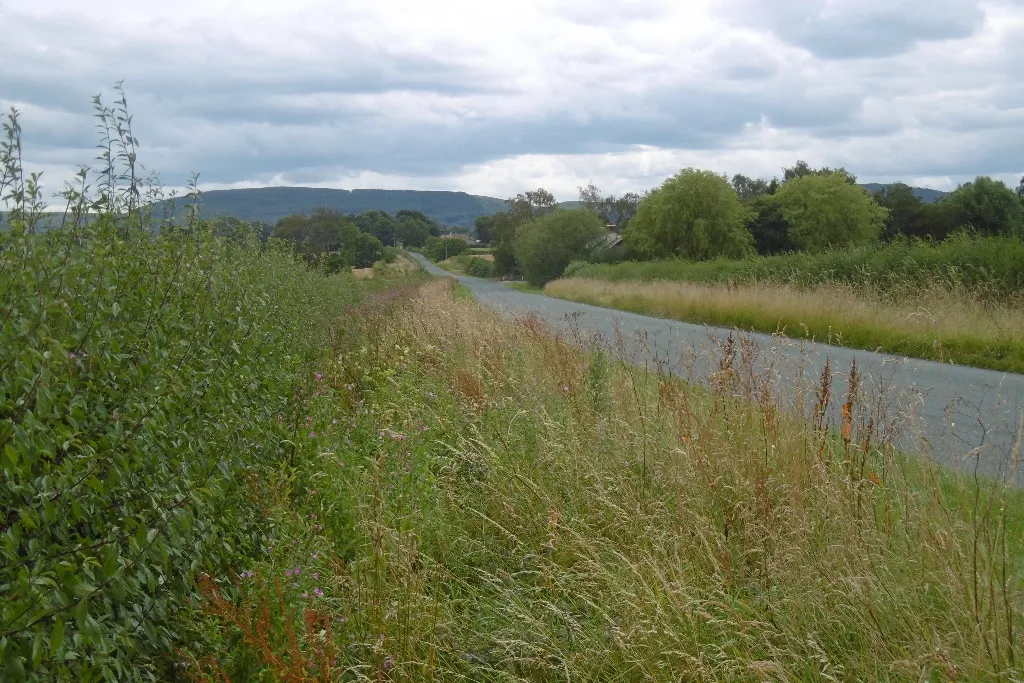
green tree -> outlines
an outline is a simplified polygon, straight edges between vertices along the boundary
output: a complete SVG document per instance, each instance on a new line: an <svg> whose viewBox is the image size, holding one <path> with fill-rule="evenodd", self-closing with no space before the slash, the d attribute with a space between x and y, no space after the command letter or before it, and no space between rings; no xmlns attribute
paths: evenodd
<svg viewBox="0 0 1024 683"><path fill-rule="evenodd" d="M878 205L867 191L851 183L846 175L838 173L814 174L794 177L783 184L774 196L790 226L789 237L798 247L812 251L819 251L834 247L844 247L866 244L876 240L882 232L888 211Z"/></svg>
<svg viewBox="0 0 1024 683"><path fill-rule="evenodd" d="M440 238L432 236L427 239L424 249L424 254L431 260L436 262L444 260L451 257L457 256L465 252L469 249L469 245L464 241L460 239L451 237L447 238Z"/></svg>
<svg viewBox="0 0 1024 683"><path fill-rule="evenodd" d="M581 210L556 210L518 226L515 243L515 257L526 279L531 285L540 286L560 276L570 261L586 257L605 233L603 221L591 211Z"/></svg>
<svg viewBox="0 0 1024 683"><path fill-rule="evenodd" d="M376 237L383 245L394 245L397 238L397 221L392 215L380 210L371 210L355 216L351 220L360 230Z"/></svg>
<svg viewBox="0 0 1024 683"><path fill-rule="evenodd" d="M474 227L477 240L485 245L490 243L495 219L494 215L478 216L474 221Z"/></svg>
<svg viewBox="0 0 1024 683"><path fill-rule="evenodd" d="M378 238L370 234L359 232L351 244L350 247L353 253L354 266L358 268L363 268L372 267L376 262L382 258L384 246Z"/></svg>
<svg viewBox="0 0 1024 683"><path fill-rule="evenodd" d="M878 204L889 211L883 232L884 237L889 239L899 236L934 239L939 240L944 239L953 229L950 212L945 205L925 203L916 195L911 187L903 183L893 183L876 192L873 196Z"/></svg>
<svg viewBox="0 0 1024 683"><path fill-rule="evenodd" d="M636 215L623 234L630 249L648 258L673 256L701 260L721 256L741 258L753 252L753 238L745 226L749 215L741 203L737 194L726 178L709 171L686 168L665 182L641 201Z"/></svg>
<svg viewBox="0 0 1024 683"><path fill-rule="evenodd" d="M747 227L753 237L757 253L761 255L769 255L796 250L796 246L789 236L789 224L782 212L779 204L772 195L768 194L752 195L743 205L751 212L751 216L747 223Z"/></svg>
<svg viewBox="0 0 1024 683"><path fill-rule="evenodd" d="M626 193L619 197L612 195L604 196L594 183L590 182L586 187L578 187L580 201L584 208L598 215L606 225L613 225L616 231L621 232L636 213L641 199L640 195L636 193Z"/></svg>
<svg viewBox="0 0 1024 683"><path fill-rule="evenodd" d="M857 177L842 167L838 168L823 167L819 169L815 169L809 166L806 161L798 160L794 166L783 169L783 180L784 182L794 179L814 175L830 175L837 174L841 176L850 184L856 184Z"/></svg>
<svg viewBox="0 0 1024 683"><path fill-rule="evenodd" d="M971 227L980 234L988 236L1000 235L1024 237L1024 209L1018 195L1001 181L985 176L979 176L972 182L965 183L944 198L941 203L950 213L953 223L958 227Z"/></svg>
<svg viewBox="0 0 1024 683"><path fill-rule="evenodd" d="M733 176L731 183L741 200L745 202L756 197L774 194L779 185L778 178L773 178L770 182L760 178L751 178L741 174L737 174Z"/></svg>

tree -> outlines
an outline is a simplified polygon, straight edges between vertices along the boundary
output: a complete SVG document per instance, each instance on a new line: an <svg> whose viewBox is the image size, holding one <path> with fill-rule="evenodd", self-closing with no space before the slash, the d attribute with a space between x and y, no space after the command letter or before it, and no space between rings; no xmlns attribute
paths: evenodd
<svg viewBox="0 0 1024 683"><path fill-rule="evenodd" d="M620 198L613 195L603 196L600 190L591 182L585 187L578 187L579 199L582 203L584 208L594 213L602 219L606 225L612 225L617 232L621 232L636 213L641 197L636 193L625 193Z"/></svg>
<svg viewBox="0 0 1024 683"><path fill-rule="evenodd" d="M463 253L469 249L469 245L463 240L456 238L440 238L431 236L427 241L423 250L424 254L431 260L436 262L444 260L450 257L457 256Z"/></svg>
<svg viewBox="0 0 1024 683"><path fill-rule="evenodd" d="M496 218L492 215L480 216L474 220L474 224L476 239L483 244L489 244L491 240L492 231L494 224Z"/></svg>
<svg viewBox="0 0 1024 683"><path fill-rule="evenodd" d="M602 220L591 211L560 209L518 226L515 244L515 258L529 284L539 287L560 276L570 261L586 257L605 233Z"/></svg>
<svg viewBox="0 0 1024 683"><path fill-rule="evenodd" d="M846 247L870 243L878 238L883 228L888 211L878 205L866 190L850 183L843 173L799 175L784 183L775 195L783 215L790 225L789 238L799 247L812 251L819 251L835 247Z"/></svg>
<svg viewBox="0 0 1024 683"><path fill-rule="evenodd" d="M949 211L954 225L961 227L969 227L983 235L1010 235L1024 237L1024 209L1018 195L1001 181L985 176L979 176L972 182L965 183L941 200L941 204Z"/></svg>
<svg viewBox="0 0 1024 683"><path fill-rule="evenodd" d="M308 216L297 214L280 219L272 236L290 242L297 253L310 263L320 263L329 272L334 272L354 266L368 267L381 257L383 246L375 236L362 232L347 217L332 209L320 208Z"/></svg>
<svg viewBox="0 0 1024 683"><path fill-rule="evenodd" d="M499 275L512 275L518 272L515 243L517 227L539 216L554 211L557 204L552 194L541 187L536 190L522 193L506 200L509 210L494 214L490 227L490 242L496 246L494 253L494 272Z"/></svg>
<svg viewBox="0 0 1024 683"><path fill-rule="evenodd" d="M361 231L373 235L383 244L394 245L397 238L397 221L392 215L380 210L371 210L353 217L352 221Z"/></svg>
<svg viewBox="0 0 1024 683"><path fill-rule="evenodd" d="M354 266L357 268L365 268L372 267L383 255L384 246L379 239L371 234L360 232L351 243L350 247L353 253L354 259Z"/></svg>
<svg viewBox="0 0 1024 683"><path fill-rule="evenodd" d="M675 256L691 259L710 259L719 256L742 258L753 252L753 238L745 226L749 215L741 203L737 194L726 178L712 172L686 168L665 182L641 201L636 215L623 234L630 249L649 258Z"/></svg>
<svg viewBox="0 0 1024 683"><path fill-rule="evenodd" d="M751 178L741 174L737 174L733 176L731 183L741 200L745 202L756 197L774 194L779 185L778 179L774 178L770 181L766 181L760 178Z"/></svg>
<svg viewBox="0 0 1024 683"><path fill-rule="evenodd" d="M1024 177L1022 177L1017 187L1016 192L1021 201L1024 202Z"/></svg>
<svg viewBox="0 0 1024 683"><path fill-rule="evenodd" d="M848 171L844 168L835 168L823 167L819 169L814 169L805 161L799 159L793 167L783 169L784 182L797 178L813 175L826 175L839 174L850 184L856 184L856 176Z"/></svg>
<svg viewBox="0 0 1024 683"><path fill-rule="evenodd" d="M757 253L761 255L769 255L796 250L796 246L789 236L789 224L782 212L779 204L772 195L768 194L751 196L743 205L752 213L746 226L753 237Z"/></svg>

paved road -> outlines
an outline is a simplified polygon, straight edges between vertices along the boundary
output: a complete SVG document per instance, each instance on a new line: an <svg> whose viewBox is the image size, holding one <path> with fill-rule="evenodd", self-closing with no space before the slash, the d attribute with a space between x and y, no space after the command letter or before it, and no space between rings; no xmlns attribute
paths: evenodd
<svg viewBox="0 0 1024 683"><path fill-rule="evenodd" d="M630 360L704 382L717 367L721 346L731 334L751 340L758 350L753 366L772 375L776 395L796 406L808 383L820 377L827 358L833 370L833 407L841 405L845 399L848 371L855 359L861 374L867 405L875 406L875 424L891 424L895 442L904 448L927 453L941 463L1006 479L1024 421L1024 376L792 340L758 333L743 333L651 317L516 291L497 281L459 276L480 303L508 315L534 314L553 328L580 339L599 339L620 349ZM453 277L418 254L413 255L431 274ZM1016 484L1024 484L1024 462L1015 474Z"/></svg>

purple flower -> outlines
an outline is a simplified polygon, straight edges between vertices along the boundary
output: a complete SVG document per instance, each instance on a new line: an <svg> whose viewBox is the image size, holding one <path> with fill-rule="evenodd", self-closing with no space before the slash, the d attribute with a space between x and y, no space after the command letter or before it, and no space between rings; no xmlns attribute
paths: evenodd
<svg viewBox="0 0 1024 683"><path fill-rule="evenodd" d="M385 659L383 663L383 669L386 671L390 670L394 665L394 661L393 657L389 655Z"/></svg>
<svg viewBox="0 0 1024 683"><path fill-rule="evenodd" d="M426 425L423 425L422 430L424 432L428 431L429 429L430 428Z"/></svg>
<svg viewBox="0 0 1024 683"><path fill-rule="evenodd" d="M312 576L315 580L319 578L319 574L318 572L314 572L312 575Z"/></svg>
<svg viewBox="0 0 1024 683"><path fill-rule="evenodd" d="M310 431L309 436L309 438L314 439L316 438L316 434L315 431Z"/></svg>
<svg viewBox="0 0 1024 683"><path fill-rule="evenodd" d="M315 520L317 517L316 513L312 513L310 518Z"/></svg>
<svg viewBox="0 0 1024 683"><path fill-rule="evenodd" d="M290 571L293 576L299 576L301 572L301 567L297 567Z"/></svg>
<svg viewBox="0 0 1024 683"><path fill-rule="evenodd" d="M314 595L317 597L323 597L324 595L324 591L318 587L315 587L313 591Z"/></svg>
<svg viewBox="0 0 1024 683"><path fill-rule="evenodd" d="M319 382L321 381L323 377L322 373L318 372L314 374L316 381Z"/></svg>
<svg viewBox="0 0 1024 683"><path fill-rule="evenodd" d="M311 495L317 495L317 491L318 490L314 489L311 491Z"/></svg>

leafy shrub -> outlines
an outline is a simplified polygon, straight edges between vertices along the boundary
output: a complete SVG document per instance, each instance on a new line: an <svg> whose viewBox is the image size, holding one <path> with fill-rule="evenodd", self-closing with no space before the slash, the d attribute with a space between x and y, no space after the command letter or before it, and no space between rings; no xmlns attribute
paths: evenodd
<svg viewBox="0 0 1024 683"><path fill-rule="evenodd" d="M445 238L431 237L426 240L426 244L423 249L423 253L431 260L435 262L441 261L451 257L460 255L469 249L469 245L462 240L455 238Z"/></svg>
<svg viewBox="0 0 1024 683"><path fill-rule="evenodd" d="M1001 298L1024 292L1024 241L1007 237L973 237L964 233L959 233L939 243L899 239L889 243L842 250L831 250L817 254L793 253L739 260L720 259L703 262L692 262L676 259L645 262L630 262L613 265L589 265L576 272L578 276L618 281L629 280L686 280L698 282L763 281L786 283L804 287L829 282L871 287L883 291L898 291L902 288L916 288L936 282L970 288L987 297Z"/></svg>
<svg viewBox="0 0 1024 683"><path fill-rule="evenodd" d="M540 286L553 279L560 277L565 268L571 261L584 256L594 250L596 241L600 239L604 231L602 220L591 212L584 210L558 210L518 226L515 241L515 257L526 279L534 286Z"/></svg>
<svg viewBox="0 0 1024 683"><path fill-rule="evenodd" d="M779 205L782 215L789 224L788 237L794 244L810 251L822 251L827 249L870 244L877 240L883 229L888 211L879 205L866 190L851 183L846 173L812 174L794 178L785 182L771 199Z"/></svg>
<svg viewBox="0 0 1024 683"><path fill-rule="evenodd" d="M492 266L490 262L485 259L478 257L471 257L466 260L465 269L467 274L474 277L485 278L492 276Z"/></svg>
<svg viewBox="0 0 1024 683"><path fill-rule="evenodd" d="M20 173L20 130L12 113L0 157L0 191L14 203L9 231L0 235L0 304L5 322L0 329L0 621L0 678L7 680L140 680L167 677L161 659L186 637L180 617L200 571L228 575L245 559L262 551L265 533L258 503L243 495L245 484L293 455L298 421L296 398L311 391L309 362L316 358L330 321L352 297L351 279L313 273L278 242L263 249L254 234L219 237L214 227L199 221L194 201L185 220L156 222L146 211L133 182L135 168L115 169L113 161L134 158L124 96L113 112L99 105L101 121L116 131L98 199L67 189L68 219L63 228L34 235L41 194L37 181Z"/></svg>
<svg viewBox="0 0 1024 683"><path fill-rule="evenodd" d="M567 278L572 277L579 273L592 264L584 260L577 260L572 261L568 264L563 272L563 277Z"/></svg>

